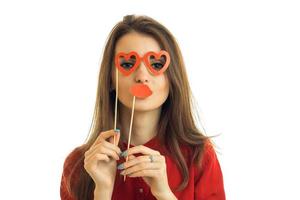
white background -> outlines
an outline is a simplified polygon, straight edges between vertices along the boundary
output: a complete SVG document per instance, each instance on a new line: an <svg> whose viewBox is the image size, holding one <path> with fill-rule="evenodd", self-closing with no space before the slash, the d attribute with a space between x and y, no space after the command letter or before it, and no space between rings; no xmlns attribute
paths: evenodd
<svg viewBox="0 0 300 200"><path fill-rule="evenodd" d="M84 142L87 136L91 123L95 99L100 60L107 37L112 27L127 14L145 14L161 22L174 34L182 50L193 92L198 104L200 115L207 133L211 135L222 133L214 140L218 147L218 156L223 172L227 199L232 200L275 199L300 199L299 188L300 170L298 136L300 132L299 124L300 102L299 88L300 46L300 11L297 1L260 0L242 1L181 1L177 3L173 1L143 1L139 0L125 1L43 1L39 0L17 1L12 0L0 2L0 151L1 155L0 174L0 199L59 199L59 188L63 162L69 152Z"/></svg>

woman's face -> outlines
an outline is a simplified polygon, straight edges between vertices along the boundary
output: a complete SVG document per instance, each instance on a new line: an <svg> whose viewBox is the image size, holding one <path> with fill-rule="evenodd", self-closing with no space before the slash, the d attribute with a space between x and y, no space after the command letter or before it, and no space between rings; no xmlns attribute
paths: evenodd
<svg viewBox="0 0 300 200"><path fill-rule="evenodd" d="M122 104L128 108L132 107L133 96L130 92L130 88L135 84L140 83L146 84L152 91L152 95L142 99L136 97L135 104L135 110L140 111L148 111L156 109L160 107L164 103L168 96L169 92L169 82L167 77L166 72L159 75L153 75L146 67L144 62L141 62L139 66L129 76L125 76L118 71L118 96L119 100ZM150 51L159 52L161 49L158 43L155 39L150 36L143 34L133 32L125 35L120 38L116 44L115 55L119 52L123 52L128 53L134 51L138 53L142 58L145 54ZM115 70L117 70L116 66L113 65L114 69L112 71L112 79L115 87Z"/></svg>

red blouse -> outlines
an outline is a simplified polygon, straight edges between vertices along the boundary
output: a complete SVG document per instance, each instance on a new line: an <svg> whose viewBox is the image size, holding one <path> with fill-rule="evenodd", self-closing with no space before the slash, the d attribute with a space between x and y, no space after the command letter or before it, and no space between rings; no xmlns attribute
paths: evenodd
<svg viewBox="0 0 300 200"><path fill-rule="evenodd" d="M222 171L214 149L212 145L205 145L205 147L202 162L202 166L200 170L194 164L189 166L189 179L187 187L183 190L179 191L175 191L176 187L179 186L182 180L179 168L178 168L173 159L167 152L163 146L159 144L157 137L156 136L143 145L158 151L165 156L167 169L168 181L170 188L176 197L180 200L225 200L225 196ZM125 183L123 180L123 176L119 174L119 169L116 174L116 178L112 198L114 200L154 200L156 199L152 194L149 186L145 183L141 177L134 177L132 178L127 176ZM70 171L74 162L80 155L77 147L69 154L64 163L63 173L62 176L60 190L61 200L75 200L68 191L66 181L70 173ZM191 156L191 149L181 145L181 149L187 162ZM121 150L126 150L127 145L123 141L120 146ZM117 161L117 164L124 162L124 158ZM136 156L140 156L137 153Z"/></svg>

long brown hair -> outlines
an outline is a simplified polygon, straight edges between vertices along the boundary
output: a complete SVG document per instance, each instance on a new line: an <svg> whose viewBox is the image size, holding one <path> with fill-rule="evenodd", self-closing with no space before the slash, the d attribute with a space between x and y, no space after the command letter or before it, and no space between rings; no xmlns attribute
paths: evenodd
<svg viewBox="0 0 300 200"><path fill-rule="evenodd" d="M161 144L165 146L168 152L172 152L173 157L182 174L182 182L176 190L182 190L187 186L189 178L188 166L184 156L179 145L185 145L191 148L192 156L190 163L200 163L202 157L204 146L209 137L204 135L197 127L195 121L195 115L193 115L193 103L192 96L182 56L177 42L168 29L161 24L150 17L144 16L126 15L123 20L115 25L109 35L104 51L99 75L97 93L92 124L89 136L85 144L80 147L80 155L77 161L73 165L70 175L69 182L69 188L73 194L78 199L89 199L95 187L94 183L83 167L84 153L94 142L100 132L113 128L114 114L115 90L109 89L113 87L111 77L112 70L114 66L113 60L117 41L124 35L133 31L151 36L161 45L161 49L168 51L171 58L171 64L166 72L170 85L170 89L168 97L162 106L160 119L158 125L158 137ZM75 173L79 176L79 180L75 185L74 181Z"/></svg>

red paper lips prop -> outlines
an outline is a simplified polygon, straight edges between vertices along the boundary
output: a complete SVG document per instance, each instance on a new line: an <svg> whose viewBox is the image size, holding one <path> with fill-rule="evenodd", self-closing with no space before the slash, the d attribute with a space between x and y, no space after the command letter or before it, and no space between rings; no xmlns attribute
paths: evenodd
<svg viewBox="0 0 300 200"><path fill-rule="evenodd" d="M140 64L142 60L144 62L146 66L153 75L159 75L163 73L168 67L170 63L170 57L168 52L163 50L159 51L161 52L156 53L152 51L147 52L143 57L140 57L138 53L134 51L132 51L128 53L123 52L119 52L115 57L115 64L118 69L124 76L130 75Z"/></svg>
<svg viewBox="0 0 300 200"><path fill-rule="evenodd" d="M141 83L140 83L133 85L130 89L130 93L134 96L138 97L139 98L145 98L151 95L152 93L151 89L146 85Z"/></svg>

